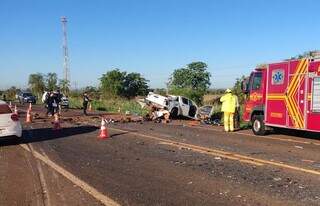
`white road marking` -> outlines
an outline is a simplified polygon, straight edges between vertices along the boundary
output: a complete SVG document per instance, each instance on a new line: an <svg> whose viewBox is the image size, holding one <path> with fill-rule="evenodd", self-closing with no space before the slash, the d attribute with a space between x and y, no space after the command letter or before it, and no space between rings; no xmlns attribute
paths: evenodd
<svg viewBox="0 0 320 206"><path fill-rule="evenodd" d="M97 190L71 173L66 170L49 159L36 151L31 149L25 144L20 144L21 147L28 151L33 153L34 157L40 160L44 163L49 166L57 172L88 193L97 200L101 202L103 204L109 206L119 206L120 204L108 197L101 193Z"/></svg>
<svg viewBox="0 0 320 206"><path fill-rule="evenodd" d="M51 205L50 200L49 191L47 186L41 164L38 160L37 163L37 168L39 176L40 182L42 188L44 200L44 204L45 206L49 206ZM29 145L32 154L33 156L33 152L34 150L32 146L32 145Z"/></svg>

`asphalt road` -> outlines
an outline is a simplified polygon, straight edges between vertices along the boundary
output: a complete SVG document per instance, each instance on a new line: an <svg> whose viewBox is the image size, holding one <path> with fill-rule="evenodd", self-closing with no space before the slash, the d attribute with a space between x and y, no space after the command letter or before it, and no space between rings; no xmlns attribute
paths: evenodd
<svg viewBox="0 0 320 206"><path fill-rule="evenodd" d="M166 124L148 122L138 123L113 123L107 125L110 138L102 140L98 139L99 134L100 114L110 119L111 116L101 113L86 117L81 117L81 111L71 110L63 113L62 130L52 130L52 119L45 118L43 109L37 105L33 110L36 117L32 124L24 124L24 136L20 141L0 140L0 205L320 205L320 142L315 135L304 134L305 137L281 134L273 134L262 137L252 135L250 131L241 131L234 133L223 133L222 128L205 125L190 126L189 121L176 121ZM25 113L21 112L21 119L23 122Z"/></svg>

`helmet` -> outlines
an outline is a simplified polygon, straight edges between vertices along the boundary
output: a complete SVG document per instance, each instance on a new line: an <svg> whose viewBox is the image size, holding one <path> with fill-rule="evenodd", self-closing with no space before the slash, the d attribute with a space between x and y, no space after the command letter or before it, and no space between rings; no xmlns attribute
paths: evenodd
<svg viewBox="0 0 320 206"><path fill-rule="evenodd" d="M231 91L232 90L228 89L224 92L227 93L231 93Z"/></svg>

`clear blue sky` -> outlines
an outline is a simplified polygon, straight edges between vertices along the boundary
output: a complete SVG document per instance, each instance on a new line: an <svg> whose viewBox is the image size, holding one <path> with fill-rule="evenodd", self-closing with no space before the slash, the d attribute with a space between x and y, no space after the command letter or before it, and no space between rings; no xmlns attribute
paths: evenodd
<svg viewBox="0 0 320 206"><path fill-rule="evenodd" d="M104 73L113 68L118 68L130 72L141 72L145 78L150 80L150 87L164 87L169 76L174 69L182 67L193 61L203 61L207 63L212 74L212 88L231 87L236 78L249 73L256 64L267 62L276 61L293 56L308 50L320 49L320 36L319 15L320 1L303 0L299 1L288 0L155 0L43 0L0 0L0 88L4 88L14 85L21 87L26 86L29 73L40 73L55 72L62 78L62 35L60 17L65 15L68 19L68 34L72 87L76 81L78 87L89 85L98 85L98 78Z"/></svg>

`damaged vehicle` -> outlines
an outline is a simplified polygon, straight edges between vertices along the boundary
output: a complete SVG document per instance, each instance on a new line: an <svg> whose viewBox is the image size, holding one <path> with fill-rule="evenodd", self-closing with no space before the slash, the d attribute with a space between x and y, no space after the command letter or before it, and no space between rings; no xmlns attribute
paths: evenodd
<svg viewBox="0 0 320 206"><path fill-rule="evenodd" d="M202 121L203 123L208 124L217 125L221 125L221 122L222 112L214 112L214 106L210 105L206 105L201 107L198 109L198 119Z"/></svg>
<svg viewBox="0 0 320 206"><path fill-rule="evenodd" d="M193 101L185 97L172 95L164 96L151 92L150 91L148 95L145 99L145 103L148 105L151 105L157 108L166 110L170 113L170 117L172 118L176 118L180 116L189 118L193 119L197 119L198 117L197 113L198 107Z"/></svg>

